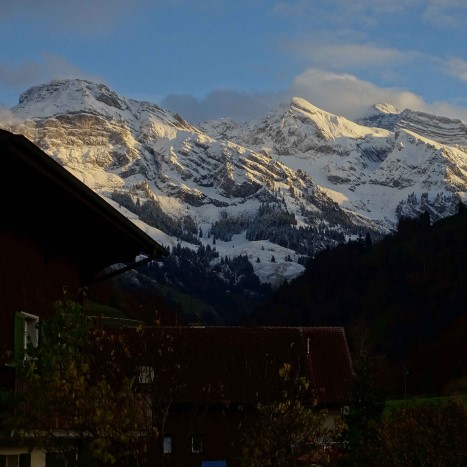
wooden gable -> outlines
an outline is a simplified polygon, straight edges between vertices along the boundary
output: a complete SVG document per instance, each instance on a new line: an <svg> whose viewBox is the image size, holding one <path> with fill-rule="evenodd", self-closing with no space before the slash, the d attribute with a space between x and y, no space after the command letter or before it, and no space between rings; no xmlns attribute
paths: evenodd
<svg viewBox="0 0 467 467"><path fill-rule="evenodd" d="M167 254L166 250L103 199L25 137L0 129L0 162L3 176L0 185L1 214L0 219L0 329L1 353L12 346L15 313L21 311L40 316L46 316L53 302L62 298L65 290L69 293L70 298L77 299L79 290L93 282L97 275L106 267L118 263L134 263L138 254L151 259Z"/></svg>

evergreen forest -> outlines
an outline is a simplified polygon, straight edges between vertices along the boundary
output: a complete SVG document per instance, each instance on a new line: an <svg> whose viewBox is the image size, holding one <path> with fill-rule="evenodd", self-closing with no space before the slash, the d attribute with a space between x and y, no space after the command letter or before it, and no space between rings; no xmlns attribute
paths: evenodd
<svg viewBox="0 0 467 467"><path fill-rule="evenodd" d="M375 243L369 235L319 252L307 264L305 273L280 289L268 300L256 309L249 324L260 325L343 326L346 330L352 353L357 354L363 347L379 359L377 375L382 386L394 397L410 394L449 394L467 391L467 349L465 337L467 333L467 213L464 205L460 204L456 215L431 223L427 212L416 218L401 218L394 233Z"/></svg>

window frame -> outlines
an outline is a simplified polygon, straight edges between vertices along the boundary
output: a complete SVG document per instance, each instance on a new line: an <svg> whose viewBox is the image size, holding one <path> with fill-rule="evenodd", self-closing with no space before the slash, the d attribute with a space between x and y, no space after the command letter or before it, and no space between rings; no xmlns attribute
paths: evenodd
<svg viewBox="0 0 467 467"><path fill-rule="evenodd" d="M168 434L164 434L162 441L162 451L164 455L168 456L173 454L174 448L174 438L173 434L167 433ZM166 450L166 440L170 442L169 449L170 450Z"/></svg>
<svg viewBox="0 0 467 467"><path fill-rule="evenodd" d="M39 323L40 321L39 316L30 314L25 312L20 312L24 319L24 348L26 351L30 342L33 348L37 348L39 344Z"/></svg>
<svg viewBox="0 0 467 467"><path fill-rule="evenodd" d="M17 357L27 357L27 351L29 346L36 348L39 346L40 332L39 333L40 320L39 316L21 311L15 313L15 322L14 324L15 328L14 350Z"/></svg>
<svg viewBox="0 0 467 467"><path fill-rule="evenodd" d="M204 434L200 432L195 432L191 434L191 450L192 454L202 454L204 451ZM199 444L199 448L195 448L197 444Z"/></svg>
<svg viewBox="0 0 467 467"><path fill-rule="evenodd" d="M31 453L22 453L18 454L0 454L0 467L31 467Z"/></svg>
<svg viewBox="0 0 467 467"><path fill-rule="evenodd" d="M154 367L149 365L144 365L146 366L140 366L137 368L138 372L138 383L142 385L146 385L153 384L155 379L155 371Z"/></svg>

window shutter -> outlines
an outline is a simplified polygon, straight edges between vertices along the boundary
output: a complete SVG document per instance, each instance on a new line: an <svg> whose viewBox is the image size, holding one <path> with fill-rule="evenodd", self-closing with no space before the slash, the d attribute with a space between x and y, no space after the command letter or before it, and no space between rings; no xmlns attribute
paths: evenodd
<svg viewBox="0 0 467 467"><path fill-rule="evenodd" d="M44 321L40 321L38 324L38 344L40 345L44 338L45 340L46 338L46 328L45 323Z"/></svg>
<svg viewBox="0 0 467 467"><path fill-rule="evenodd" d="M25 351L24 347L25 339L25 317L19 312L15 312L15 324L14 347L14 352L15 358L22 358Z"/></svg>
<svg viewBox="0 0 467 467"><path fill-rule="evenodd" d="M200 433L193 433L192 436L192 453L202 453L203 451L203 435Z"/></svg>

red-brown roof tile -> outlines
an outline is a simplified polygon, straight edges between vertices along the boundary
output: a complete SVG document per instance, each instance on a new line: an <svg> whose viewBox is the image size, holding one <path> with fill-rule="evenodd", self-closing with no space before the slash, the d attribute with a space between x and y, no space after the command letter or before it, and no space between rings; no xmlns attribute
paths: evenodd
<svg viewBox="0 0 467 467"><path fill-rule="evenodd" d="M179 327L157 327L146 330L145 342L150 337L152 345L142 350L142 339L136 336L135 345L139 346L139 365L150 364L156 352L161 353L160 364L169 366L181 363L181 384L178 388L175 399L179 402L194 403L228 401L238 403L252 403L278 397L284 388L279 377L279 369L285 364L290 364L293 373L308 380L311 385L306 397L321 404L346 404L351 398L350 387L352 375L352 365L344 329L339 327L218 327L183 326ZM158 349L169 338L174 352L164 355Z"/></svg>

